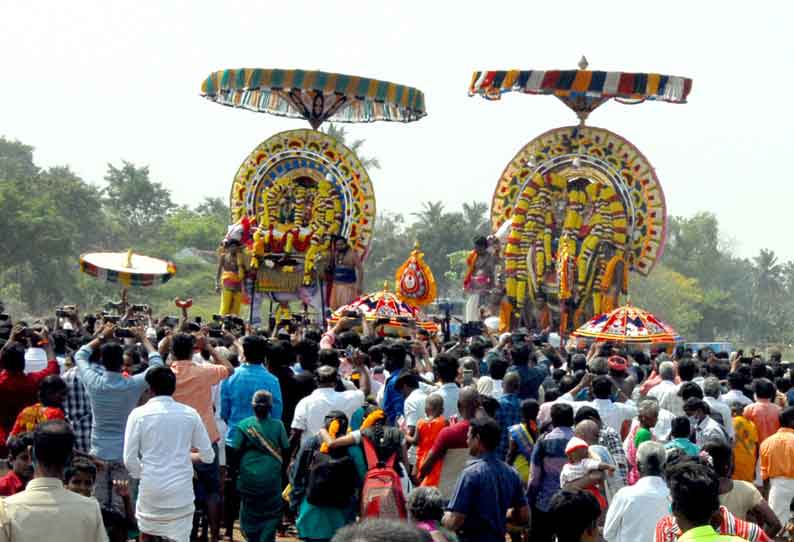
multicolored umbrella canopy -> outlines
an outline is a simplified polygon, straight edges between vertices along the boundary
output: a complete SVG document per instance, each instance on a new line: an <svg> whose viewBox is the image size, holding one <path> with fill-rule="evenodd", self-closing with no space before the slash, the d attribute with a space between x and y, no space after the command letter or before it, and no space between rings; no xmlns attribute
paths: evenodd
<svg viewBox="0 0 794 542"><path fill-rule="evenodd" d="M578 115L582 123L593 110L610 99L635 103L647 100L665 101L671 103L685 103L692 87L692 80L688 78L654 73L638 73L595 71L587 70L587 60L583 57L579 64L580 70L506 70L474 71L469 88L469 96L479 95L489 100L498 100L504 92L520 92L528 94L540 94L553 95L562 101Z"/></svg>
<svg viewBox="0 0 794 542"><path fill-rule="evenodd" d="M168 282L176 273L176 267L172 262L129 252L99 252L83 254L80 258L80 267L81 271L96 278L114 283L119 283L125 287L134 286L152 286Z"/></svg>
<svg viewBox="0 0 794 542"><path fill-rule="evenodd" d="M223 105L288 117L306 119L315 130L325 121L342 122L371 122L380 120L403 122L415 121L426 115L424 96L422 92L414 88L384 81L354 76L318 71L243 68L222 70L212 73L204 80L201 90L202 96Z"/></svg>
<svg viewBox="0 0 794 542"><path fill-rule="evenodd" d="M622 343L676 343L682 340L674 329L649 312L629 304L615 309L608 313L597 315L574 332L573 336L592 339L602 342L606 341Z"/></svg>
<svg viewBox="0 0 794 542"><path fill-rule="evenodd" d="M331 326L335 325L345 314L351 311L361 312L368 322L373 323L380 321L385 324L387 331L391 330L400 335L405 335L410 329L421 327L432 333L438 332L438 325L431 321L424 320L418 308L404 302L395 293L388 291L384 286L384 290L364 295L347 305L338 308L331 316L328 321Z"/></svg>

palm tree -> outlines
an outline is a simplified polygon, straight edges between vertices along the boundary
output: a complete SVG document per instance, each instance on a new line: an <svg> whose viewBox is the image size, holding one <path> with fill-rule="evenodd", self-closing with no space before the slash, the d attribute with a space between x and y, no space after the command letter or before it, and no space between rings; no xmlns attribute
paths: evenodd
<svg viewBox="0 0 794 542"><path fill-rule="evenodd" d="M470 203L463 203L463 219L466 230L472 232L472 235L480 234L484 235L488 233L489 227L488 207L487 203L474 201Z"/></svg>
<svg viewBox="0 0 794 542"><path fill-rule="evenodd" d="M444 212L444 204L440 201L422 202L422 210L419 212L412 213L412 216L416 217L422 228L427 229L432 229L441 223Z"/></svg>
<svg viewBox="0 0 794 542"><path fill-rule="evenodd" d="M779 262L773 250L761 249L759 255L753 258L754 266L754 285L757 293L764 299L770 299L774 296L780 294L783 288L783 267Z"/></svg>
<svg viewBox="0 0 794 542"><path fill-rule="evenodd" d="M368 169L372 168L376 169L380 169L380 165L379 160L375 157L366 157L359 152L365 141L364 139L357 139L349 143L347 142L348 134L345 127L336 125L332 123L329 123L324 127L320 131L337 140L350 149L358 158L364 168Z"/></svg>

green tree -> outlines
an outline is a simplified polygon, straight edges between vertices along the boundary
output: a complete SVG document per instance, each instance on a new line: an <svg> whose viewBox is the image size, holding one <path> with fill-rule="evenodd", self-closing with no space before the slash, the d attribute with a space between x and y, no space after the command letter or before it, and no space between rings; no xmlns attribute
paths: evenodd
<svg viewBox="0 0 794 542"><path fill-rule="evenodd" d="M703 304L704 294L695 278L687 277L662 265L658 265L648 277L634 277L632 284L632 303L650 311L667 323L673 326L684 338L689 339L695 337L702 318L702 314L699 308Z"/></svg>
<svg viewBox="0 0 794 542"><path fill-rule="evenodd" d="M365 290L369 292L381 289L385 282L393 283L396 270L408 255L412 247L413 242L405 231L405 221L403 216L397 213L381 212L376 219L373 235L371 249L365 265Z"/></svg>
<svg viewBox="0 0 794 542"><path fill-rule="evenodd" d="M175 206L171 199L170 191L161 184L150 179L148 166L138 167L128 161L122 161L121 168L109 163L105 179L107 186L103 191L104 203L116 226L115 236L120 243L131 244L147 243L155 235Z"/></svg>

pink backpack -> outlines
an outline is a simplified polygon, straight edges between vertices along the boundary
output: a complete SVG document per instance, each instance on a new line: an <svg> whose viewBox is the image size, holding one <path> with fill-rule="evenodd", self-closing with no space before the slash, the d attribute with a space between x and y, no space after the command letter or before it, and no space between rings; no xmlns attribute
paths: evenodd
<svg viewBox="0 0 794 542"><path fill-rule="evenodd" d="M392 454L385 463L379 461L374 445L368 438L362 436L362 444L364 449L368 470L364 480L361 496L361 508L360 513L361 517L374 517L388 519L407 519L406 504L400 479L394 467L396 460L396 453Z"/></svg>

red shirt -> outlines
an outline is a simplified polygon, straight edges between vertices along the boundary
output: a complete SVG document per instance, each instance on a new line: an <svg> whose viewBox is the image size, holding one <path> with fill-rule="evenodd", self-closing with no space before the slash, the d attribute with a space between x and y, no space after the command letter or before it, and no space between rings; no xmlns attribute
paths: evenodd
<svg viewBox="0 0 794 542"><path fill-rule="evenodd" d="M26 407L35 404L38 400L38 385L47 376L59 374L59 366L56 360L50 360L44 370L28 374L14 373L9 373L5 370L0 371L0 422L0 456L5 455L5 444L9 432L13 426L19 413Z"/></svg>
<svg viewBox="0 0 794 542"><path fill-rule="evenodd" d="M0 479L0 496L4 497L8 497L23 491L25 487L25 483L18 477L16 473L12 470Z"/></svg>
<svg viewBox="0 0 794 542"><path fill-rule="evenodd" d="M463 420L455 424L444 428L439 433L431 450L434 456L442 458L448 449L463 448L467 448L467 439L469 424L469 420Z"/></svg>

